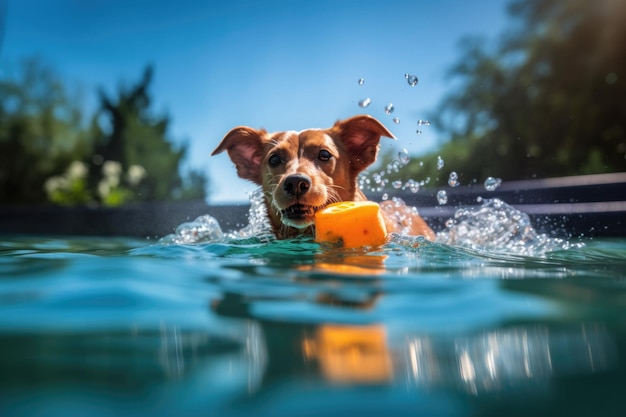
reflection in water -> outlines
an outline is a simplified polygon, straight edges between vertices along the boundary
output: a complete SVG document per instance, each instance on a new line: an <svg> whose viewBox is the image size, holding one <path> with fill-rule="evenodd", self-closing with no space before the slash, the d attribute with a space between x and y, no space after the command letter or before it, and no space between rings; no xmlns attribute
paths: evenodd
<svg viewBox="0 0 626 417"><path fill-rule="evenodd" d="M489 329L473 334L389 334L389 329L380 323L355 325L326 323L310 324L279 322L258 318L259 327L254 329L264 334L251 333L245 345L255 347L249 353L250 372L256 375L264 368L263 381L259 387L269 386L278 378L300 376L323 379L328 382L354 385L400 383L420 389L440 389L458 391L473 395L500 393L524 387L539 389L548 385L553 378L591 374L609 369L618 362L618 347L613 337L603 325L590 323L572 325L554 324L533 324ZM216 302L213 307L218 314L251 317L251 299L239 299L239 308L234 308L233 300L238 297L231 294L228 298L228 307Z"/></svg>
<svg viewBox="0 0 626 417"><path fill-rule="evenodd" d="M424 387L440 387L451 388L458 387L471 394L498 392L522 386L540 386L548 383L550 379L563 376L589 374L608 369L618 361L617 349L614 341L604 327L596 324L583 324L576 328L566 329L555 328L545 325L523 326L493 330L476 335L448 339L429 336L409 338L404 354L408 384Z"/></svg>
<svg viewBox="0 0 626 417"><path fill-rule="evenodd" d="M390 354L387 346L385 329L382 325L360 326L319 325L312 337L303 339L303 355L306 360L318 360L320 367L321 373L328 381L343 383L376 383L392 380L392 366Z"/></svg>

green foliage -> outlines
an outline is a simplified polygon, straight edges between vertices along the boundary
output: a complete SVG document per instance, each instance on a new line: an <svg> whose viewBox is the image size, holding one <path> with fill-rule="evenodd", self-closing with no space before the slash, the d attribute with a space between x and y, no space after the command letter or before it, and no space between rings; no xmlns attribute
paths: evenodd
<svg viewBox="0 0 626 417"><path fill-rule="evenodd" d="M24 61L17 71L6 71L0 82L0 203L43 203L47 201L62 205L102 204L108 206L117 206L133 201L155 201L205 199L209 180L199 171L190 171L184 179L179 172L187 151L187 146L176 147L167 135L169 121L167 116L158 117L151 114L148 90L152 77L152 68L147 68L140 82L130 88L121 88L114 98L100 91L100 109L92 118L91 126L85 128L77 100L69 97L59 75L36 59Z"/></svg>
<svg viewBox="0 0 626 417"><path fill-rule="evenodd" d="M510 14L517 20L503 37L500 45L491 52L480 39L467 39L462 45L464 53L450 72L450 82L454 88L431 117L435 125L449 135L449 141L435 153L423 157L423 161L435 161L438 154L444 158L447 168L456 169L466 184L474 179L481 181L490 175L514 179L622 171L626 168L626 59L626 27L621 20L626 14L626 2L611 0L588 1L584 0L517 0L509 6ZM421 167L411 164L408 175L439 177L438 185L448 180L433 165Z"/></svg>
<svg viewBox="0 0 626 417"><path fill-rule="evenodd" d="M0 82L0 203L39 203L47 200L43 185L46 178L63 171L73 160L81 159L91 145L87 133L82 126L82 115L77 104L77 99L69 97L59 75L36 59L30 59L21 63L17 70L7 67Z"/></svg>
<svg viewBox="0 0 626 417"><path fill-rule="evenodd" d="M178 200L195 198L202 199L206 197L207 179L196 171L189 180L193 183L189 186L180 175L179 168L185 157L187 150L186 146L175 147L167 136L169 121L167 116L156 117L150 110L151 101L148 91L152 76L152 67L147 67L139 83L131 88L121 88L114 99L100 91L100 112L95 116L92 127L96 141L96 153L98 161L119 161L124 168L134 165L144 167L146 174L139 185L135 198L140 201ZM101 120L105 115L109 125L104 128L97 122ZM198 177L201 177L201 186L198 186Z"/></svg>

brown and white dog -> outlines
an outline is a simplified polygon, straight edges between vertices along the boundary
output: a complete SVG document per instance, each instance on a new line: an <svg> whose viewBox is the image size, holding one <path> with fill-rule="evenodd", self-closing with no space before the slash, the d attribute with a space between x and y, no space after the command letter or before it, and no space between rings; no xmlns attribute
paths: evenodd
<svg viewBox="0 0 626 417"><path fill-rule="evenodd" d="M393 134L375 118L367 115L359 115L337 122L329 129L309 129L298 132L290 131L272 133L243 126L232 128L211 155L226 151L235 165L239 176L262 186L269 219L277 238L281 239L313 234L315 212L334 202L349 201L363 201L367 199L357 185L357 175L375 161L379 150L380 136L394 138ZM422 235L431 240L435 238L433 231L415 211L405 206L401 208L392 207L390 202L384 202L382 206L388 232L407 231L412 235Z"/></svg>

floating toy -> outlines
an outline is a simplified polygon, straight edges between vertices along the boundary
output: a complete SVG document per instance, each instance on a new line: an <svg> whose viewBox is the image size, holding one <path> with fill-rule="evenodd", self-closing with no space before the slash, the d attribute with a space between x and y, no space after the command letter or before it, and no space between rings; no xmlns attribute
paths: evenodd
<svg viewBox="0 0 626 417"><path fill-rule="evenodd" d="M378 246L385 243L387 236L387 232L384 220L378 204L370 201L350 201L331 204L315 214L315 241L322 243L341 243L344 248L354 248L364 246Z"/></svg>

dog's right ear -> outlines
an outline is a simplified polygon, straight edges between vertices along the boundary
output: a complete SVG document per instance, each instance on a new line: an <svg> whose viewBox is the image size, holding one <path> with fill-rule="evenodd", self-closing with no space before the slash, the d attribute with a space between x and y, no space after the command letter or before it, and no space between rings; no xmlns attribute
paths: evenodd
<svg viewBox="0 0 626 417"><path fill-rule="evenodd" d="M263 157L263 138L266 133L264 130L258 130L248 127L243 126L234 128L228 132L216 149L212 152L212 156L220 153L226 150L230 158L235 165L239 177L249 180L259 185L262 185L261 164Z"/></svg>

